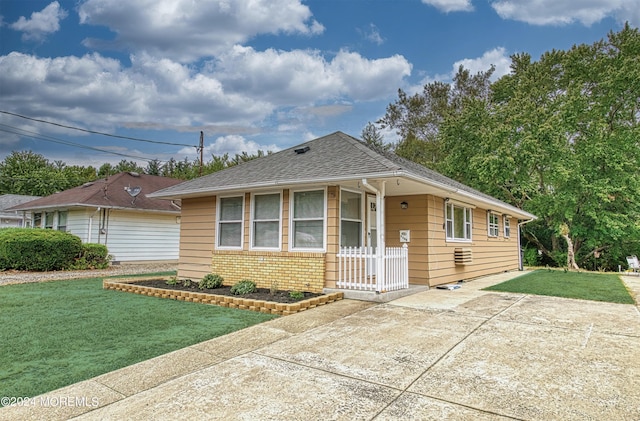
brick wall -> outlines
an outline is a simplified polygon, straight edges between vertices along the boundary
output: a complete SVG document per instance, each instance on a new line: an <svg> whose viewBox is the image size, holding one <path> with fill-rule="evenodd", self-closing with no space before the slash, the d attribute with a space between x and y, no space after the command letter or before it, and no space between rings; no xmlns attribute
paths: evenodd
<svg viewBox="0 0 640 421"><path fill-rule="evenodd" d="M259 288L270 288L273 282L277 282L277 289L284 290L293 290L315 292L321 292L324 286L325 260L325 253L282 252L219 250L214 250L213 255L211 272L223 276L225 285L232 285L241 280L246 279L254 280Z"/></svg>

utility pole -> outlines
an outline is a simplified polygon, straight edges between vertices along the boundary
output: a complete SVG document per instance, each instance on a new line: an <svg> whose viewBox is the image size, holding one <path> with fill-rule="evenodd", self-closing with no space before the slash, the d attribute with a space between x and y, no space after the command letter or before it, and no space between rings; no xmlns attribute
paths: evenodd
<svg viewBox="0 0 640 421"><path fill-rule="evenodd" d="M203 164L203 150L204 136L203 131L200 131L200 140L198 149L200 154L200 161L199 172L199 176L202 176Z"/></svg>

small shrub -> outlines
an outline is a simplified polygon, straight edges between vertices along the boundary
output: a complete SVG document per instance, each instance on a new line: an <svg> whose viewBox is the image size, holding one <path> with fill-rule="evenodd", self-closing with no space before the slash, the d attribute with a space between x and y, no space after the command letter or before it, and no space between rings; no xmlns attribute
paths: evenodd
<svg viewBox="0 0 640 421"><path fill-rule="evenodd" d="M178 282L178 281L177 277L173 276L165 282L167 285L171 285L172 286L177 284Z"/></svg>
<svg viewBox="0 0 640 421"><path fill-rule="evenodd" d="M108 250L105 245L92 243L82 244L82 250L79 256L71 266L70 269L80 270L97 269L105 269L109 266L109 262L112 260L113 256L108 254Z"/></svg>
<svg viewBox="0 0 640 421"><path fill-rule="evenodd" d="M182 285L185 287L191 287L192 283L192 280L190 279L185 279L182 281Z"/></svg>
<svg viewBox="0 0 640 421"><path fill-rule="evenodd" d="M525 266L534 267L539 265L540 255L539 257L538 250L534 248L526 248L524 251L524 264Z"/></svg>
<svg viewBox="0 0 640 421"><path fill-rule="evenodd" d="M206 274L203 278L199 283L199 289L211 289L220 288L223 284L223 277L217 274Z"/></svg>
<svg viewBox="0 0 640 421"><path fill-rule="evenodd" d="M304 293L300 291L296 291L294 290L289 292L289 296L291 299L298 300L302 300L304 297Z"/></svg>
<svg viewBox="0 0 640 421"><path fill-rule="evenodd" d="M257 291L257 286L255 282L247 279L238 282L231 287L230 292L234 295L242 295L251 293Z"/></svg>
<svg viewBox="0 0 640 421"><path fill-rule="evenodd" d="M272 281L269 292L273 297L278 290L278 282L276 281Z"/></svg>

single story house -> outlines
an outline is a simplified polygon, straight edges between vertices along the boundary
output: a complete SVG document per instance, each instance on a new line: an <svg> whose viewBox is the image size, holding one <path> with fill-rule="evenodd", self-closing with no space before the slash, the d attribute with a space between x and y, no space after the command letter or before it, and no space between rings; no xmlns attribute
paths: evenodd
<svg viewBox="0 0 640 421"><path fill-rule="evenodd" d="M31 221L30 214L25 214L25 213L8 209L23 203L35 200L41 196L35 196L11 194L0 195L0 228L15 227L13 228L27 227L31 226Z"/></svg>
<svg viewBox="0 0 640 421"><path fill-rule="evenodd" d="M382 292L406 288L411 284L433 286L516 269L520 266L519 226L533 220L535 216L392 153L376 150L359 140L340 131L285 150L155 192L151 197L183 201L178 277L200 279L207 273L217 273L225 278L225 285L247 278L254 280L261 288L276 285L280 289L318 291L328 288L357 289Z"/></svg>
<svg viewBox="0 0 640 421"><path fill-rule="evenodd" d="M130 262L177 261L179 252L180 220L180 202L175 200L165 200L148 197L149 193L181 183L182 180L129 172L122 172L103 179L96 180L83 185L12 207L12 210L22 211L31 216L34 228L48 228L69 232L80 237L84 243L96 243L106 245L113 258L113 263Z"/></svg>

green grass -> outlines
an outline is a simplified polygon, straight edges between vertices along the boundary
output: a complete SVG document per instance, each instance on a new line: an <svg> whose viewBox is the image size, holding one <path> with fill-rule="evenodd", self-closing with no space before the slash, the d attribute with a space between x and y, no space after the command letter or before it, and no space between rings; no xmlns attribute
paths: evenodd
<svg viewBox="0 0 640 421"><path fill-rule="evenodd" d="M68 385L178 349L271 319L275 316L250 311L225 308L202 304L170 300L102 289L102 278L0 286L0 396L30 397Z"/></svg>
<svg viewBox="0 0 640 421"><path fill-rule="evenodd" d="M634 304L634 301L617 274L611 274L567 272L554 270L536 270L536 271L484 289L484 290L530 294L598 301L628 304Z"/></svg>

